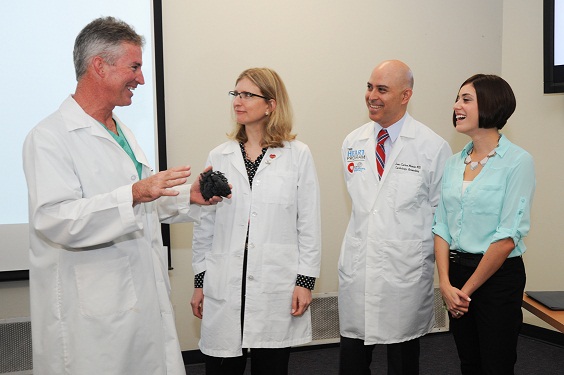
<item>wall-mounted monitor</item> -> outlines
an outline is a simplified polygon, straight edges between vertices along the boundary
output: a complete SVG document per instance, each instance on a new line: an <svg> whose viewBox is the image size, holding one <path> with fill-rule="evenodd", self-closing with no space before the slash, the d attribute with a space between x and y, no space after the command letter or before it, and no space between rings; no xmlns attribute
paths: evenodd
<svg viewBox="0 0 564 375"><path fill-rule="evenodd" d="M564 0L544 0L544 15L543 19L544 29L544 93L564 93Z"/></svg>

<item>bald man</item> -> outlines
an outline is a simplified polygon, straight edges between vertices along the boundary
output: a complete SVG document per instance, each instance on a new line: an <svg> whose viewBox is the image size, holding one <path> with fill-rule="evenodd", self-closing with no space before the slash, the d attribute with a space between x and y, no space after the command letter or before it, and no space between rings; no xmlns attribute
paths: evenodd
<svg viewBox="0 0 564 375"><path fill-rule="evenodd" d="M434 264L432 228L434 211L438 203L440 192L440 182L446 160L452 153L447 142L427 127L410 116L406 109L413 93L413 75L410 68L400 60L383 61L373 71L367 84L365 99L371 121L347 135L342 147L342 157L347 188L352 201L352 213L342 245L338 268L339 278L339 313L341 338L340 375L370 374L373 350L376 344L387 344L388 374L419 374L419 337L429 333L434 324L433 295Z"/></svg>

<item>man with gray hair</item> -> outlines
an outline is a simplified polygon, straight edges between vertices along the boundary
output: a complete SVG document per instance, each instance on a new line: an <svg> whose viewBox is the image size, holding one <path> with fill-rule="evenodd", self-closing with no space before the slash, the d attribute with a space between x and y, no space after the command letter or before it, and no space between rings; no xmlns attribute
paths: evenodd
<svg viewBox="0 0 564 375"><path fill-rule="evenodd" d="M75 41L74 58L77 81L76 91L65 100L57 111L39 123L27 136L23 148L24 166L29 194L30 250L30 286L34 373L53 375L67 374L94 375L185 374L171 304L166 251L163 247L160 229L160 221L171 223L194 220L199 217L199 206L217 203L222 198L216 197L206 200L202 197L198 180L192 185L185 184L191 173L189 165L154 173L133 134L113 113L115 106L130 106L135 88L144 84L142 69L142 47L145 40L126 23L111 17L95 19L81 31Z"/></svg>

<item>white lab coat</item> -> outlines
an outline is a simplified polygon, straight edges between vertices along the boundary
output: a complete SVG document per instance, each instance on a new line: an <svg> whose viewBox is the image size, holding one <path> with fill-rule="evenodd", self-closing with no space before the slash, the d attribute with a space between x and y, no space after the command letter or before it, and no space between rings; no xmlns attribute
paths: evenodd
<svg viewBox="0 0 564 375"><path fill-rule="evenodd" d="M447 142L421 123L406 114L405 121L398 137L387 155L385 168L382 180L378 180L375 156L375 122L367 123L349 134L343 143L342 154L346 184L352 201L352 213L342 246L338 267L339 281L339 308L341 336L365 340L365 344L383 344L403 342L422 336L430 331L434 324L433 294L434 260L432 228L434 210L438 203L440 192L440 182L446 160L452 153Z"/></svg>
<svg viewBox="0 0 564 375"><path fill-rule="evenodd" d="M189 203L189 185L182 186L180 195L132 207L131 185L140 179L131 159L103 127L83 111L70 96L56 112L37 125L26 138L23 151L24 167L29 193L30 239L30 281L34 374L63 375L185 374L170 301L167 256L162 244L160 221L174 222L190 220L190 215L199 215L199 209L191 209ZM152 172L143 153L130 130L115 117L138 160L143 164L142 177L148 177Z"/></svg>
<svg viewBox="0 0 564 375"><path fill-rule="evenodd" d="M317 176L312 156L308 147L299 141L286 142L282 148L269 148L256 172L251 191L239 144L235 141L228 141L210 152L207 164L224 173L233 187L233 198L203 209L201 223L194 226L193 254L193 268L196 275L205 270L203 316L199 347L203 353L217 357L231 357L243 355L241 348L277 348L303 344L311 341L311 318L309 309L300 317L291 317L291 300L298 274L314 277L319 277L321 251L320 228L320 202ZM247 227L249 227L244 333L241 338L241 297L244 251Z"/></svg>

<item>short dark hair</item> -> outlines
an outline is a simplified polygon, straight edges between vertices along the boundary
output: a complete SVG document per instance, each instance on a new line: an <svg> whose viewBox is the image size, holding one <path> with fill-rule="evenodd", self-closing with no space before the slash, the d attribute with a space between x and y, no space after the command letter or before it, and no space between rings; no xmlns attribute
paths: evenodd
<svg viewBox="0 0 564 375"><path fill-rule="evenodd" d="M508 83L503 79L497 75L483 74L475 74L463 83L460 88L468 84L472 84L476 92L478 106L479 120L479 128L493 128L502 129L515 110L516 106L516 100L513 91ZM456 115L453 110L453 123L456 127Z"/></svg>
<svg viewBox="0 0 564 375"><path fill-rule="evenodd" d="M113 17L103 17L94 20L83 28L76 38L74 47L73 56L75 68L76 79L79 80L86 71L88 65L93 57L98 56L102 56L109 64L113 64L120 56L122 49L121 43L130 43L139 47L143 47L145 41L143 36L136 33L133 27L122 21Z"/></svg>

